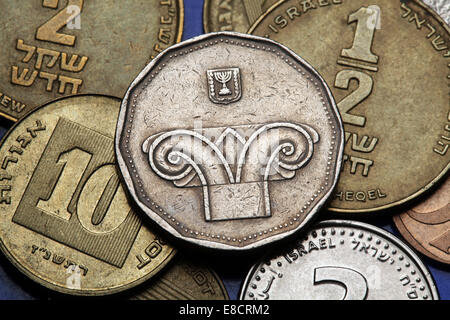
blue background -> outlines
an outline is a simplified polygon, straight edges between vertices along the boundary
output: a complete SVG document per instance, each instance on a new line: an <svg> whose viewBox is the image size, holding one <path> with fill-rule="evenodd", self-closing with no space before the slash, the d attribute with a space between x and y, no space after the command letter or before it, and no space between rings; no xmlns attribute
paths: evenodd
<svg viewBox="0 0 450 320"><path fill-rule="evenodd" d="M250 268L258 256L218 256L201 254L196 256L199 253L192 253L191 258L203 261L214 268L222 279L227 289L231 299L237 299L241 284ZM2 256L0 256L0 299L48 299L53 293L39 286L21 274ZM185 19L183 41L203 33L202 20L203 0L184 0L185 4ZM428 267L436 283L441 299L450 300L450 267L433 261L418 253ZM369 222L383 228L399 237L401 237L394 226L390 217L386 216L368 221ZM4 120L0 120L0 136L3 136L6 130L13 124Z"/></svg>

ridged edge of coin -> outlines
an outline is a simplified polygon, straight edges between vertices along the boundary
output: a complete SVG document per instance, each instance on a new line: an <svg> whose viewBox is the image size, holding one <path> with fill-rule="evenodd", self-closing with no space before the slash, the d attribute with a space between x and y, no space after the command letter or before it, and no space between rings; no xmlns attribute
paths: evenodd
<svg viewBox="0 0 450 320"><path fill-rule="evenodd" d="M430 291L433 296L433 300L439 300L440 296L436 286L435 281L429 270L421 260L419 256L409 246L394 235L387 231L378 227L363 222L348 220L327 220L317 223L309 233L317 229L329 227L354 227L366 230L372 233L378 234L386 238L391 242L403 250L407 254L408 254L411 260L418 265L426 281L430 288ZM262 259L251 267L241 286L238 297L238 300L244 300L246 290L254 273L257 271L263 259ZM273 257L275 252L271 252L265 257L268 258Z"/></svg>
<svg viewBox="0 0 450 320"><path fill-rule="evenodd" d="M257 36L234 32L221 31L198 36L172 46L162 52L145 67L132 83L128 89L121 105L115 138L115 151L118 165L124 181L129 193L138 207L162 228L171 234L187 242L204 247L214 249L234 251L246 251L258 248L288 237L302 229L314 218L331 196L338 182L343 159L344 145L344 132L342 120L335 101L330 89L328 85L319 73L305 60L285 46L273 40ZM340 132L340 144L337 145L336 168L333 182L329 190L316 206L307 216L298 227L288 232L270 236L246 246L239 247L218 242L213 242L206 240L190 238L183 235L165 220L139 200L129 171L125 163L121 150L121 143L128 103L131 99L130 94L137 87L150 71L154 67L159 63L163 56L171 52L204 40L221 37L229 37L237 39L247 39L251 41L258 41L267 42L279 47L283 50L312 74L316 76L328 95L330 106L336 117Z"/></svg>

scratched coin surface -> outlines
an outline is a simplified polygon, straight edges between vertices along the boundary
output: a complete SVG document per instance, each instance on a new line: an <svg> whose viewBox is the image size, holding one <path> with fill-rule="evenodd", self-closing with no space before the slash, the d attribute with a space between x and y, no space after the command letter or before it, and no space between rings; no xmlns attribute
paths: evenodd
<svg viewBox="0 0 450 320"><path fill-rule="evenodd" d="M256 264L248 274L240 293L240 299L245 300L281 299L292 300L426 300L439 299L438 293L429 271L412 250L391 234L379 228L363 223L353 221L338 220L319 223L302 239L295 241L281 252L274 254L261 263Z"/></svg>
<svg viewBox="0 0 450 320"><path fill-rule="evenodd" d="M229 300L228 294L219 276L212 270L202 265L196 264L184 257L178 257L156 277L149 281L148 285L144 285L145 289L141 289L130 298L132 300Z"/></svg>
<svg viewBox="0 0 450 320"><path fill-rule="evenodd" d="M204 0L203 19L203 23L205 32L229 31L233 31L245 33L254 22L268 9L278 1L276 0Z"/></svg>
<svg viewBox="0 0 450 320"><path fill-rule="evenodd" d="M419 204L408 210L394 217L395 224L402 235L415 249L433 259L450 265L450 177L445 182L441 187Z"/></svg>
<svg viewBox="0 0 450 320"><path fill-rule="evenodd" d="M121 172L132 197L149 217L174 236L198 245L220 249L238 250L251 249L283 238L302 228L324 204L337 181L343 150L343 131L341 121L328 87L312 67L288 49L272 41L259 37L230 32L223 32L204 35L173 46L150 63L132 84L123 101L116 134L116 152Z"/></svg>
<svg viewBox="0 0 450 320"><path fill-rule="evenodd" d="M343 171L329 208L334 211L357 213L374 212L393 207L411 200L429 189L448 172L450 165L450 114L449 105L450 61L450 29L439 16L422 3L414 0L408 1L374 0L370 1L355 0L349 1L337 0L315 1L288 1L275 7L252 26L251 31L254 35L266 36L287 46L303 57L317 69L330 86L339 108L345 128L345 145Z"/></svg>
<svg viewBox="0 0 450 320"><path fill-rule="evenodd" d="M424 0L423 2L426 4L440 15L445 22L450 25L450 2L447 0Z"/></svg>
<svg viewBox="0 0 450 320"><path fill-rule="evenodd" d="M120 103L120 99L101 96L80 96L58 100L35 110L20 121L5 135L0 150L1 163L0 176L1 184L0 213L0 246L7 258L26 275L44 286L67 294L84 295L102 295L115 293L134 286L148 279L159 271L173 257L175 250L143 225L138 215L133 212L128 203L115 166L114 147L114 134Z"/></svg>
<svg viewBox="0 0 450 320"><path fill-rule="evenodd" d="M0 40L2 47L0 60L0 115L15 121L38 106L64 96L82 93L103 94L122 97L130 83L150 60L165 48L181 40L183 24L183 0L152 1L130 0L125 2L110 0L95 1L73 0L24 0L20 1L0 0L0 7L8 17L0 27Z"/></svg>

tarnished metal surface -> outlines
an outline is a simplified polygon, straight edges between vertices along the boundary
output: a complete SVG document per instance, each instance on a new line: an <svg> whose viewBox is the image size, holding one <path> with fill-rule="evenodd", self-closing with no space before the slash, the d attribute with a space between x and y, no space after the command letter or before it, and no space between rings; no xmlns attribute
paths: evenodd
<svg viewBox="0 0 450 320"><path fill-rule="evenodd" d="M425 199L421 203L398 215L394 216L394 221L398 229L402 235L415 249L433 259L450 265L450 178L447 178L446 182L437 190Z"/></svg>
<svg viewBox="0 0 450 320"><path fill-rule="evenodd" d="M392 235L383 230L370 225L353 221L338 220L319 223L302 239L295 241L281 252L275 253L253 267L246 279L239 298L247 300L255 299L318 300L431 300L439 298L434 282L429 272L414 252Z"/></svg>
<svg viewBox="0 0 450 320"><path fill-rule="evenodd" d="M131 300L229 300L228 294L219 276L214 271L203 265L199 265L186 257L186 253L183 258L178 257L163 271L146 285L142 286L146 289L141 289L132 295Z"/></svg>
<svg viewBox="0 0 450 320"><path fill-rule="evenodd" d="M6 15L0 27L0 43L2 43L2 52L0 56L0 115L16 121L38 106L64 96L76 94L103 94L122 97L130 83L150 60L164 49L181 40L184 14L182 0L154 1L129 0L125 1L106 0L98 1L70 0L24 0L20 1L0 0L0 9Z"/></svg>
<svg viewBox="0 0 450 320"><path fill-rule="evenodd" d="M249 28L257 19L262 14L274 4L278 1L276 0L236 0L232 1L228 0L204 0L203 19L203 24L205 32L229 31L233 31L245 33Z"/></svg>
<svg viewBox="0 0 450 320"><path fill-rule="evenodd" d="M173 257L175 250L143 225L139 216L131 210L116 171L113 140L120 103L120 99L101 96L79 96L57 100L34 111L19 122L7 133L0 148L0 157L3 163L0 173L2 182L0 204L0 242L2 251L14 266L32 279L49 288L69 294L82 295L102 295L115 293L134 286L153 276Z"/></svg>
<svg viewBox="0 0 450 320"><path fill-rule="evenodd" d="M438 13L447 24L450 24L450 2L447 0L423 0L423 2L429 6Z"/></svg>
<svg viewBox="0 0 450 320"><path fill-rule="evenodd" d="M449 143L450 139L449 83L450 67L450 28L433 12L421 2L413 0L407 1L375 0L369 3L359 0L346 1L310 1L306 2L288 1L273 7L251 27L252 34L269 37L287 46L310 62L330 85L343 119L346 143L343 170L330 207L332 211L358 213L375 212L402 204L425 192L448 172L450 165Z"/></svg>
<svg viewBox="0 0 450 320"><path fill-rule="evenodd" d="M131 196L147 215L162 227L175 236L195 244L213 248L236 250L251 249L285 237L302 228L322 207L337 181L342 158L343 140L342 123L327 85L312 67L288 49L264 38L234 33L217 33L198 37L172 47L152 62L133 83L123 101L116 134L116 150L118 163Z"/></svg>

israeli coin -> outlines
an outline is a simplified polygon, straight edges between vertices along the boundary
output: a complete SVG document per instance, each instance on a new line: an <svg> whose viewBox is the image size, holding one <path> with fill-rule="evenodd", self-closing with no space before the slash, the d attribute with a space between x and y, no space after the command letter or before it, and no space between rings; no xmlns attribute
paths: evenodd
<svg viewBox="0 0 450 320"><path fill-rule="evenodd" d="M171 47L149 64L132 84L123 101L116 134L116 152L120 169L132 198L149 217L174 236L201 246L220 249L241 250L254 248L283 238L302 228L324 204L337 181L343 151L343 132L340 118L327 85L311 66L285 47L264 38L235 33L223 32L204 35Z"/></svg>
<svg viewBox="0 0 450 320"><path fill-rule="evenodd" d="M140 217L131 210L116 170L114 151L114 134L120 103L118 98L88 95L60 99L35 110L20 121L5 135L0 150L1 167L0 172L0 213L0 247L11 263L27 276L44 286L63 293L77 295L103 295L115 293L132 287L150 278L166 265L176 251L142 224Z"/></svg>
<svg viewBox="0 0 450 320"><path fill-rule="evenodd" d="M281 299L312 300L424 300L439 299L438 293L430 273L414 252L393 235L379 228L363 223L353 221L338 220L319 223L302 239L295 241L285 250L268 258L265 262L256 264L248 274L240 293L240 299L245 300Z"/></svg>
<svg viewBox="0 0 450 320"><path fill-rule="evenodd" d="M203 17L203 22L205 33L221 31L233 31L245 33L254 22L271 6L277 2L277 0L236 0L232 1L228 0L204 0Z"/></svg>
<svg viewBox="0 0 450 320"><path fill-rule="evenodd" d="M20 1L0 0L0 7L8 18L0 26L0 41L2 48L0 59L0 114L14 122L38 106L64 96L78 94L103 94L123 97L129 84L152 58L169 46L181 40L183 25L183 0L147 1L129 0L125 3L112 0L93 1L75 0L24 0Z"/></svg>
<svg viewBox="0 0 450 320"><path fill-rule="evenodd" d="M216 273L212 270L203 266L197 265L186 259L182 258L172 262L167 268L150 281L148 286L132 296L130 300L229 300L228 294L224 286L222 281Z"/></svg>
<svg viewBox="0 0 450 320"><path fill-rule="evenodd" d="M424 0L423 2L427 5L432 9L438 13L447 24L450 25L450 2L447 0Z"/></svg>
<svg viewBox="0 0 450 320"><path fill-rule="evenodd" d="M443 263L450 264L450 178L447 178L444 184L434 193L427 197L424 201L410 209L394 217L395 224L402 235L415 249L433 259Z"/></svg>
<svg viewBox="0 0 450 320"><path fill-rule="evenodd" d="M377 212L407 202L426 191L443 178L450 167L450 111L449 107L450 77L450 28L440 17L421 2L415 0L407 1L373 0L369 2L360 0L344 1L340 0L318 1L288 1L272 8L249 30L256 35L269 37L289 47L313 65L330 85L342 117L345 130L345 145L343 170L329 209L337 212L356 213Z"/></svg>

